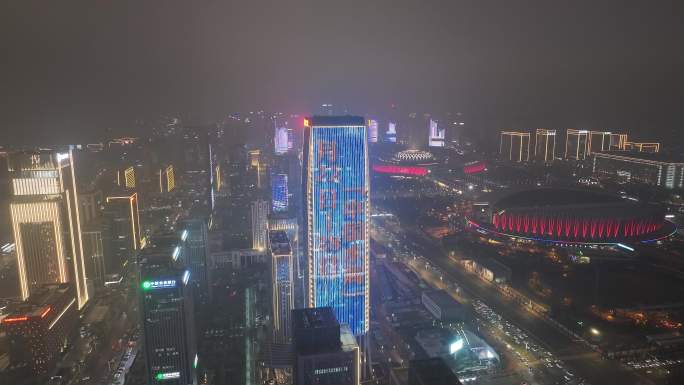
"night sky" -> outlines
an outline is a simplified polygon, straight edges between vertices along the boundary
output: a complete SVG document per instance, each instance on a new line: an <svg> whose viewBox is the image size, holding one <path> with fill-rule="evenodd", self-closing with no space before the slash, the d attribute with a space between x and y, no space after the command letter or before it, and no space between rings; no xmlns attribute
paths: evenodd
<svg viewBox="0 0 684 385"><path fill-rule="evenodd" d="M0 125L3 135L0 144L33 141L83 142L99 136L107 127L124 133L138 119L178 113L186 123L203 123L218 119L230 112L262 109L309 112L324 102L345 106L355 113L381 114L393 102L406 112L464 112L472 129L491 130L507 127L536 127L625 128L648 140L684 127L684 1L629 1L517 1L407 1L387 0L345 1L210 1L88 0L63 1L5 0L0 7Z"/></svg>

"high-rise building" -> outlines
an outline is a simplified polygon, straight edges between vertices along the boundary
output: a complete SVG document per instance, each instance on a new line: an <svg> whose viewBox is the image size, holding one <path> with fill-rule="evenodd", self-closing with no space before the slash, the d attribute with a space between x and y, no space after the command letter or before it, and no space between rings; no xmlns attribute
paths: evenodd
<svg viewBox="0 0 684 385"><path fill-rule="evenodd" d="M289 202L288 193L288 175L283 173L275 173L271 175L272 193L272 210L274 213L287 212L289 207L288 202Z"/></svg>
<svg viewBox="0 0 684 385"><path fill-rule="evenodd" d="M330 307L318 308L297 309L292 311L294 348L293 383L297 385L333 384L338 385L360 385L360 351L353 334L347 325L340 325L336 319L333 311Z"/></svg>
<svg viewBox="0 0 684 385"><path fill-rule="evenodd" d="M289 141L288 128L285 126L280 126L276 125L275 132L274 140L275 148L275 153L280 155L287 153L289 148L290 148Z"/></svg>
<svg viewBox="0 0 684 385"><path fill-rule="evenodd" d="M203 300L209 300L211 292L210 277L210 271L208 267L207 260L209 256L208 223L208 218L196 217L194 218L184 219L179 226L181 230L181 242L183 242L184 252L184 260L191 273L190 283L195 287L195 291L199 298Z"/></svg>
<svg viewBox="0 0 684 385"><path fill-rule="evenodd" d="M68 283L46 284L32 289L30 297L10 312L1 322L9 342L9 351L10 365L15 366L26 364L31 368L32 374L38 376L47 374L55 368L63 350L78 323L78 313L74 287Z"/></svg>
<svg viewBox="0 0 684 385"><path fill-rule="evenodd" d="M307 299L309 307L331 307L340 322L349 325L355 335L364 335L369 329L369 244L368 223L370 208L370 196L367 137L364 118L349 116L327 117L316 116L305 121L306 135L304 154L305 225L304 230L307 261Z"/></svg>
<svg viewBox="0 0 684 385"><path fill-rule="evenodd" d="M177 265L174 255L177 249L169 247L150 247L144 249L140 264L140 283L142 344L146 366L147 385L162 383L182 385L197 384L196 371L198 359L195 336L192 287L188 285L191 275L190 271Z"/></svg>
<svg viewBox="0 0 684 385"><path fill-rule="evenodd" d="M589 135L589 130L567 129L566 134L565 157L566 159L581 160L585 160L588 153Z"/></svg>
<svg viewBox="0 0 684 385"><path fill-rule="evenodd" d="M390 143L396 143L397 140L396 123L392 122L388 122L388 129L386 133L385 134L385 140Z"/></svg>
<svg viewBox="0 0 684 385"><path fill-rule="evenodd" d="M507 160L513 162L525 162L529 161L530 155L530 132L505 131L500 132L500 140L499 155L502 160Z"/></svg>
<svg viewBox="0 0 684 385"><path fill-rule="evenodd" d="M105 268L106 274L120 274L125 262L130 260L140 248L142 235L139 216L138 197L136 192L122 191L117 194L106 197L102 226L108 238L105 241Z"/></svg>
<svg viewBox="0 0 684 385"><path fill-rule="evenodd" d="M374 119L369 119L368 122L368 139L369 143L377 143L378 139L378 121Z"/></svg>
<svg viewBox="0 0 684 385"><path fill-rule="evenodd" d="M609 178L618 180L622 182L633 182L662 187L668 189L680 189L684 187L684 160L674 161L656 153L640 153L610 152L608 153L595 153L593 159L593 174L600 178Z"/></svg>
<svg viewBox="0 0 684 385"><path fill-rule="evenodd" d="M428 145L431 147L445 147L446 128L439 128L438 122L430 118L429 123L429 138Z"/></svg>
<svg viewBox="0 0 684 385"><path fill-rule="evenodd" d="M176 182L175 179L175 173L173 165L168 165L165 167L163 167L158 170L159 186L159 192L162 193L167 192L171 192L175 187Z"/></svg>
<svg viewBox="0 0 684 385"><path fill-rule="evenodd" d="M625 141L623 149L629 151L643 152L650 153L658 153L660 149L660 143L652 142L631 142Z"/></svg>
<svg viewBox="0 0 684 385"><path fill-rule="evenodd" d="M12 184L13 197L10 206L10 212L17 254L21 298L25 300L30 296L32 288L43 284L71 282L75 287L78 309L82 308L89 298L86 282L85 264L84 260L78 196L74 157L71 149L65 152L43 151L13 153L8 158L8 167Z"/></svg>
<svg viewBox="0 0 684 385"><path fill-rule="evenodd" d="M536 160L545 162L546 163L552 162L555 158L556 136L556 130L542 129L536 129L535 136L535 150L534 154Z"/></svg>
<svg viewBox="0 0 684 385"><path fill-rule="evenodd" d="M274 341L278 343L287 343L291 337L291 312L294 306L293 289L293 261L292 246L286 232L282 231L269 231L269 243L272 262L271 266L272 270L272 302L273 317Z"/></svg>
<svg viewBox="0 0 684 385"><path fill-rule="evenodd" d="M256 250L265 250L267 245L268 218L269 208L268 202L263 200L259 200L252 202L251 211L252 241L252 248Z"/></svg>

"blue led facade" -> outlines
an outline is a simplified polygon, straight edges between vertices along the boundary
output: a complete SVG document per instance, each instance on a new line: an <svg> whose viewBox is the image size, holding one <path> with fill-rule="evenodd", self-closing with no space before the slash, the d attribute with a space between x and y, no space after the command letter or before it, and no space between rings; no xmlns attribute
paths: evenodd
<svg viewBox="0 0 684 385"><path fill-rule="evenodd" d="M277 213L278 212L286 212L288 209L289 200L288 202L288 178L287 174L282 174L272 174L271 182L272 184L272 211Z"/></svg>
<svg viewBox="0 0 684 385"><path fill-rule="evenodd" d="M369 206L369 185L366 129L363 118L347 117L314 117L310 121L307 133L306 162L308 279L308 298L310 307L332 307L339 322L348 324L355 335L363 335L368 331L369 321L368 228Z"/></svg>

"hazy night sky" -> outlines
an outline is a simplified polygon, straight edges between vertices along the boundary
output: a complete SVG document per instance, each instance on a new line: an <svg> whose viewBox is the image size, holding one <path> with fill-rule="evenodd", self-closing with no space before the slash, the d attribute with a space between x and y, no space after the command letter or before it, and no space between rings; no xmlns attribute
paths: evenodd
<svg viewBox="0 0 684 385"><path fill-rule="evenodd" d="M547 127L616 128L663 132L684 127L684 1L630 1L516 1L407 1L378 0L356 1L207 1L91 0L63 1L5 0L0 7L0 125L4 134L0 144L39 139L42 143L61 137L61 142L80 142L99 135L107 126L124 131L135 119L179 112L185 122L201 123L221 118L227 112L259 109L308 112L324 101L347 106L355 113L381 112L392 102L407 111L461 111L467 114L471 128L492 130L504 127Z"/></svg>

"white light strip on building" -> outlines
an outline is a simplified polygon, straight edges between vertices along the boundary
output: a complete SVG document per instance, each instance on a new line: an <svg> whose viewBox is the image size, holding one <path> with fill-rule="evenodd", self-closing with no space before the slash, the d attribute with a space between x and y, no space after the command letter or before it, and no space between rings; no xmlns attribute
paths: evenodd
<svg viewBox="0 0 684 385"><path fill-rule="evenodd" d="M71 300L71 301L60 313L52 322L49 326L47 330L51 330L53 327L71 306L73 306L76 300L75 298Z"/></svg>

